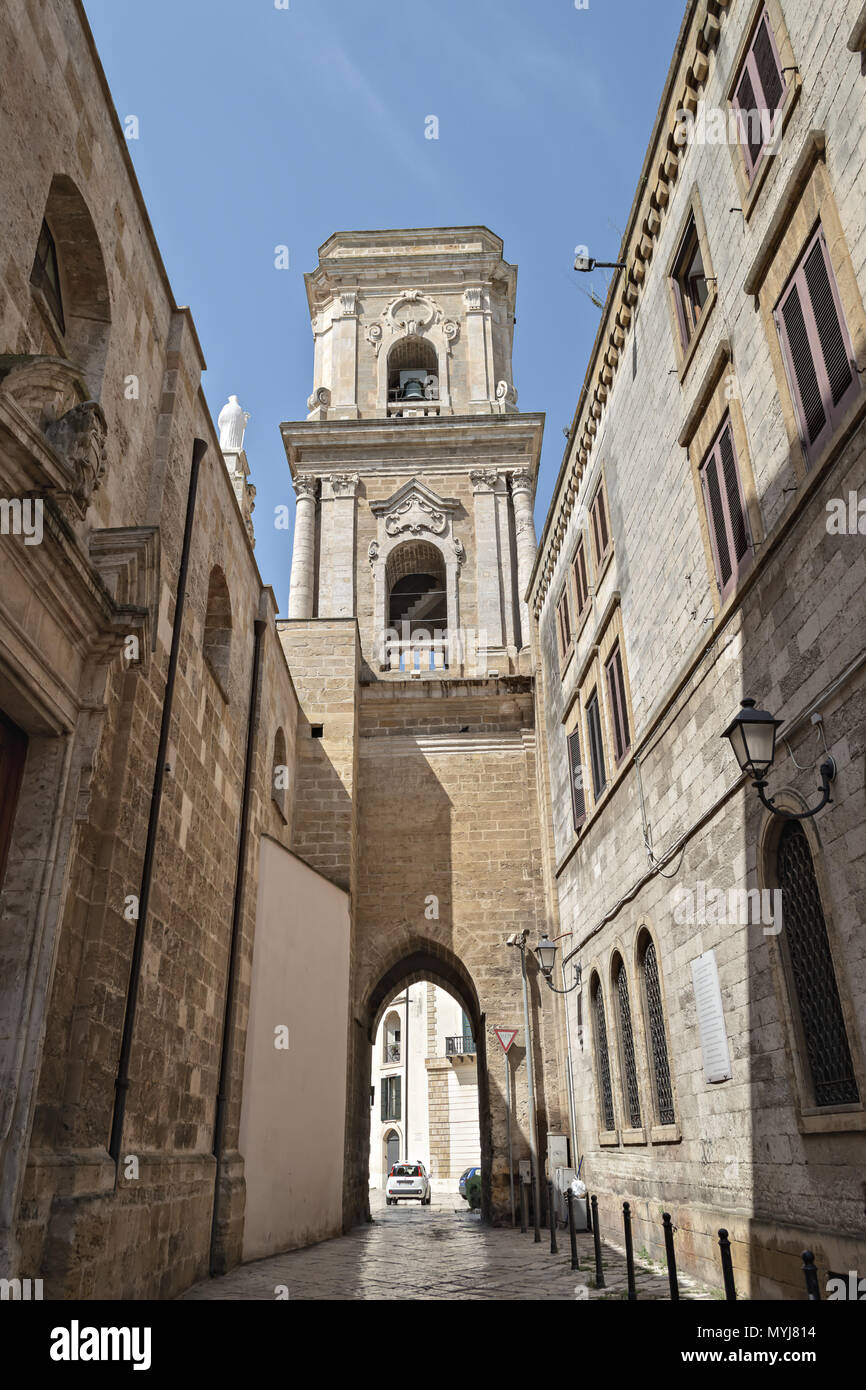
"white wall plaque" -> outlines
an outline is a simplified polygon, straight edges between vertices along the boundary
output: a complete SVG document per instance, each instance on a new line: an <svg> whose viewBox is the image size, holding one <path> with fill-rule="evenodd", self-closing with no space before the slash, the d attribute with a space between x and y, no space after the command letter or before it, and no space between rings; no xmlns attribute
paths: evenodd
<svg viewBox="0 0 866 1390"><path fill-rule="evenodd" d="M691 968L697 1008L697 1017L701 1043L704 1070L707 1083L718 1083L731 1079L732 1073L715 951L709 950L691 963Z"/></svg>

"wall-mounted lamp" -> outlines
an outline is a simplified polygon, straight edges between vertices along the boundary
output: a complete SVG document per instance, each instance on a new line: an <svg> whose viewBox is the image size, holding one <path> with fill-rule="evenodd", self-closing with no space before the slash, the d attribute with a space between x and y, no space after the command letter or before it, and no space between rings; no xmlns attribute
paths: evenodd
<svg viewBox="0 0 866 1390"><path fill-rule="evenodd" d="M625 263L621 262L612 263L598 261L587 255L578 255L575 260L574 265L575 270L583 273L590 272L597 268L605 268L621 270L625 268Z"/></svg>
<svg viewBox="0 0 866 1390"><path fill-rule="evenodd" d="M580 964L575 964L575 977L572 985L564 989L558 989L553 985L551 977L555 962L558 948L555 941L549 939L546 932L534 949L540 971L549 987L554 993L567 994L579 986L581 982L581 968Z"/></svg>
<svg viewBox="0 0 866 1390"><path fill-rule="evenodd" d="M828 754L820 768L823 795L819 804L809 811L797 813L778 808L765 796L766 776L772 766L775 755L776 731L783 721L777 720L768 711L757 709L755 699L746 698L741 701L741 709L721 735L729 739L741 770L751 776L761 802L771 813L787 819L807 819L815 815L831 801L830 786L836 775L835 760Z"/></svg>

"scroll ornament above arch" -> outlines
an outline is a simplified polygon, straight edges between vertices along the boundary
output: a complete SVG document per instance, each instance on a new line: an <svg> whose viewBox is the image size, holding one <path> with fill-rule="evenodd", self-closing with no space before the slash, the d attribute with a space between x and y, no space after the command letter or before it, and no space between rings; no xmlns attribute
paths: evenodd
<svg viewBox="0 0 866 1390"><path fill-rule="evenodd" d="M418 289L410 289L402 292L390 301L379 318L368 325L365 336L378 356L385 337L385 329L389 330L392 337L417 337L435 330L439 330L433 337L442 336L447 351L459 335L459 323L453 319L446 318L444 311L437 301Z"/></svg>

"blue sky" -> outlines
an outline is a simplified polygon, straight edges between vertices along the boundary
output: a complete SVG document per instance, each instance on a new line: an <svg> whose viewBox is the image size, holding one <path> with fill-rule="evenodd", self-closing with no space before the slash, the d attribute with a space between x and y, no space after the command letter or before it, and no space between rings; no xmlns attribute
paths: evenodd
<svg viewBox="0 0 866 1390"><path fill-rule="evenodd" d="M214 417L232 392L252 415L245 442L257 491L255 516L258 566L286 612L292 534L274 529L274 508L294 501L278 423L304 418L312 381L312 340L302 275L315 267L318 246L337 230L485 224L504 239L506 259L519 266L514 372L520 409L548 415L535 519L542 526L600 315L584 291L606 292L603 275L577 276L572 269L574 246L585 243L599 260L616 258L686 0L590 0L586 10L567 0L450 0L416 6L368 0L271 0L84 0L119 115L139 117L139 138L129 146L178 303L191 305L208 365L204 385ZM289 246L290 269L274 269L274 247ZM438 116L439 140L425 139L425 119Z"/></svg>

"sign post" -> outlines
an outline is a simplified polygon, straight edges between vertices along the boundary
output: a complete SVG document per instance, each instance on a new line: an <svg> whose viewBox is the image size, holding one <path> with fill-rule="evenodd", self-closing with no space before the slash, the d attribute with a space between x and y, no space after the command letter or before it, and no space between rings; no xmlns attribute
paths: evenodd
<svg viewBox="0 0 866 1390"><path fill-rule="evenodd" d="M512 1129L511 1117L512 1101L511 1069L508 1052L516 1037L517 1029L496 1028L494 1031L503 1049L506 1071L506 1098L509 1168L511 1224L515 1227L515 1204L513 1162Z"/></svg>

